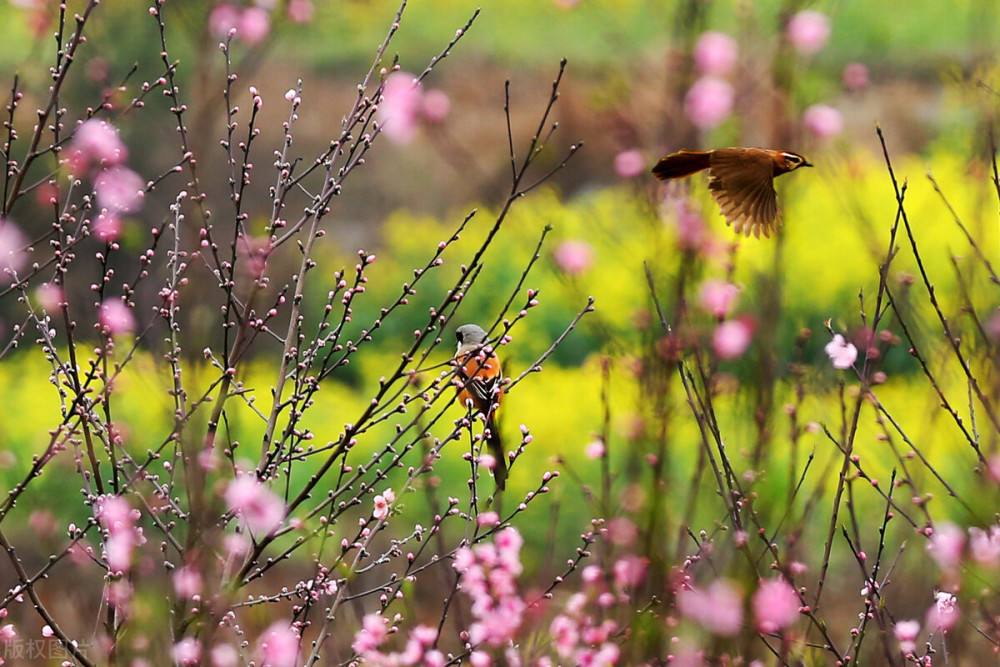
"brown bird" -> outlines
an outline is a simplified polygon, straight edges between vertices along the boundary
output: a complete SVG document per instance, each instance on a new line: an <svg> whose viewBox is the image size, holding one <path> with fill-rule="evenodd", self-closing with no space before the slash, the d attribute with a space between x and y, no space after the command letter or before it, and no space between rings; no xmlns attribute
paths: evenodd
<svg viewBox="0 0 1000 667"><path fill-rule="evenodd" d="M780 225L780 215L773 183L775 177L803 167L813 167L803 156L792 152L759 148L734 147L705 151L681 150L662 157L651 171L660 181L682 178L703 170L709 170L709 188L727 221L738 233L769 236Z"/></svg>
<svg viewBox="0 0 1000 667"><path fill-rule="evenodd" d="M498 490L504 490L507 476L507 459L498 424L498 413L504 392L503 375L500 361L496 354L487 345L488 333L476 324L465 324L456 329L457 348L454 360L456 367L456 385L459 391L458 397L461 404L467 406L484 415L486 425L484 435L491 454L495 461L493 472Z"/></svg>

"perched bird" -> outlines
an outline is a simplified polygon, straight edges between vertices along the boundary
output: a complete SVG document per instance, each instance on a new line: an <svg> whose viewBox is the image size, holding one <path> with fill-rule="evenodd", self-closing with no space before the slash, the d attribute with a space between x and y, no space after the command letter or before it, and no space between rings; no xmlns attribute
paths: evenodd
<svg viewBox="0 0 1000 667"><path fill-rule="evenodd" d="M727 221L738 233L769 236L780 225L780 215L773 183L775 177L803 167L813 167L803 156L792 152L758 148L741 148L737 147L703 151L681 150L662 157L652 169L652 173L660 180L683 178L703 170L709 170L709 188Z"/></svg>
<svg viewBox="0 0 1000 667"><path fill-rule="evenodd" d="M504 490L507 473L506 457L498 426L497 414L503 395L503 377L500 361L494 352L486 346L487 334L479 325L466 324L456 328L457 348L455 359L456 371L456 384L459 390L459 402L465 406L471 405L474 410L484 415L486 421L485 438L491 454L495 458L494 476L498 490Z"/></svg>

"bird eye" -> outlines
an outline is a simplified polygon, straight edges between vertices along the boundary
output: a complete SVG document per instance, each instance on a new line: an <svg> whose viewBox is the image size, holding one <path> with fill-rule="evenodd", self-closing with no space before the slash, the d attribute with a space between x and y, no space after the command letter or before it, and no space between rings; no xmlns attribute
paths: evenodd
<svg viewBox="0 0 1000 667"><path fill-rule="evenodd" d="M455 334L457 342L460 344L462 343L463 339L461 332L456 330Z"/></svg>

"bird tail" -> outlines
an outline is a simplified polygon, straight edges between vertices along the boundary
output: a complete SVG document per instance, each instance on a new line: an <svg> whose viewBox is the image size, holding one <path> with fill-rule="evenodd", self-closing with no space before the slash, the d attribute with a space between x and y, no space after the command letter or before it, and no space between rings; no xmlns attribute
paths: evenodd
<svg viewBox="0 0 1000 667"><path fill-rule="evenodd" d="M495 416L490 415L487 424L488 435L487 438L487 444L491 454L495 460L495 465L493 471L497 488L501 491L505 489L507 474L507 461L506 456Z"/></svg>
<svg viewBox="0 0 1000 667"><path fill-rule="evenodd" d="M706 151L692 151L682 150L670 154L659 160L651 172L660 180L676 179L685 177L710 167L710 159L711 153Z"/></svg>

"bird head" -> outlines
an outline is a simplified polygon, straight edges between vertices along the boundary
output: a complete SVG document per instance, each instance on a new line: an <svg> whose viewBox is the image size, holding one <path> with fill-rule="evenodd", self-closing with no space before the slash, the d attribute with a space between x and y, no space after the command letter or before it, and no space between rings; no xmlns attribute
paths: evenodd
<svg viewBox="0 0 1000 667"><path fill-rule="evenodd" d="M779 153L777 157L778 167L778 173L785 173L796 170L801 167L812 167L813 165L803 156L793 152L784 151Z"/></svg>
<svg viewBox="0 0 1000 667"><path fill-rule="evenodd" d="M470 349L483 344L487 338L487 333L479 326L475 324L466 324L457 328L455 332L459 351L463 349Z"/></svg>

